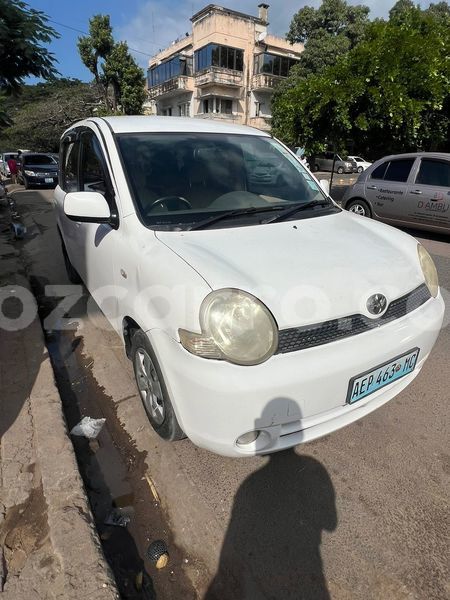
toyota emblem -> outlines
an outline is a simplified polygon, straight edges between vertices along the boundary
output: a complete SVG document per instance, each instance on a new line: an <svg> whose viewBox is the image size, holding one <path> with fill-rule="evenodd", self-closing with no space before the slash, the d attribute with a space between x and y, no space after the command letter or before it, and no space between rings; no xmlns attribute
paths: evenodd
<svg viewBox="0 0 450 600"><path fill-rule="evenodd" d="M367 301L367 308L370 313L374 315L381 315L385 310L387 306L387 298L382 294L378 293L371 296Z"/></svg>

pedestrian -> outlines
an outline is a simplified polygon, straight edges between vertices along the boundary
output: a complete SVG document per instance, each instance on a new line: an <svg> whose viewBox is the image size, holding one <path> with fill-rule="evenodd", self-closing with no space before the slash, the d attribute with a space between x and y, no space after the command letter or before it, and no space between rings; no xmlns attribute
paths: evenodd
<svg viewBox="0 0 450 600"><path fill-rule="evenodd" d="M17 180L18 166L16 158L12 157L7 160L7 164L10 172L11 180L12 183L17 183Z"/></svg>

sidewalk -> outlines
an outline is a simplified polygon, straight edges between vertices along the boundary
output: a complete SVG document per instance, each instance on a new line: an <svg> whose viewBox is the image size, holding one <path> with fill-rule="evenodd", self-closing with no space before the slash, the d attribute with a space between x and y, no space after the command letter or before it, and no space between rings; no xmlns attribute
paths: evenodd
<svg viewBox="0 0 450 600"><path fill-rule="evenodd" d="M111 600L118 597L113 577L103 555L65 424L59 395L54 383L53 372L46 349L34 299L31 294L20 254L20 243L12 241L9 229L9 213L2 202L0 214L0 458L0 584L1 598L7 600L79 599L84 597L95 600ZM22 297L34 316L28 327L13 331L10 320L17 319L22 312L21 304L13 296L22 288L26 289Z"/></svg>

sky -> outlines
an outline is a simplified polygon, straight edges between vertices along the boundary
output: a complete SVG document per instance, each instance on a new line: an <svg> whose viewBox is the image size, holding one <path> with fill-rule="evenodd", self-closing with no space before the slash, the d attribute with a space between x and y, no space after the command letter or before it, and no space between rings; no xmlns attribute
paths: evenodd
<svg viewBox="0 0 450 600"><path fill-rule="evenodd" d="M78 78L84 81L91 81L91 75L81 62L77 49L77 41L79 36L88 31L89 18L95 14L110 14L115 39L127 42L136 60L142 67L146 68L149 58L163 48L169 45L171 41L191 30L190 16L209 3L214 3L256 16L258 12L257 6L261 0L203 0L202 2L190 0L27 0L30 6L44 12L52 22L50 23L60 34L60 39L53 41L49 47L58 60L57 68L62 76ZM320 0L266 0L270 5L269 12L269 33L285 37L292 15L305 5L316 6L320 5ZM371 17L386 17L395 0L349 0L350 4L365 4L371 8ZM429 5L428 0L423 0L419 3L423 6Z"/></svg>

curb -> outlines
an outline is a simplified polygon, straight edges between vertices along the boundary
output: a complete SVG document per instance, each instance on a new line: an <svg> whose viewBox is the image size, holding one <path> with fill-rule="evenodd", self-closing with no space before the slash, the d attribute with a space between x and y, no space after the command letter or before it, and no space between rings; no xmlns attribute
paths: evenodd
<svg viewBox="0 0 450 600"><path fill-rule="evenodd" d="M48 523L51 541L55 552L59 557L62 565L65 593L65 598L74 600L84 597L94 600L111 600L119 598L114 578L103 554L74 454L71 442L68 436L59 394L54 381L54 373L46 350L38 374L30 395L30 400L36 440L37 457L41 472L43 491L47 506ZM37 335L45 349L43 334L39 324L35 321L34 326Z"/></svg>

